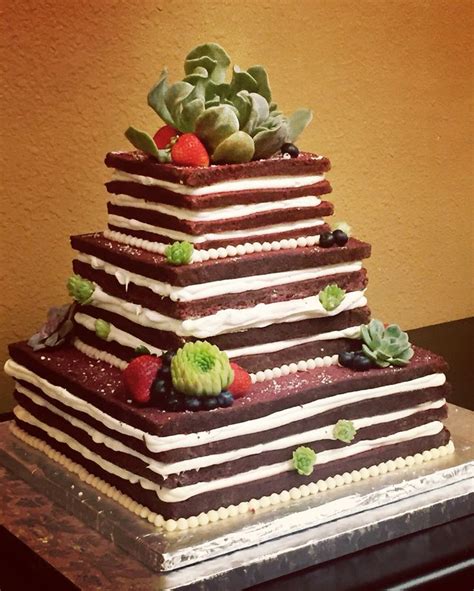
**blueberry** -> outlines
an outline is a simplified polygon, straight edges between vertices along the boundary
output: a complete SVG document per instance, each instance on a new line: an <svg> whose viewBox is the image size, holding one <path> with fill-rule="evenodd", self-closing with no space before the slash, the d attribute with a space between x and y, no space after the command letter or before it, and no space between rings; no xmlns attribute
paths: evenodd
<svg viewBox="0 0 474 591"><path fill-rule="evenodd" d="M173 350L168 350L162 354L162 357L163 367L168 366L171 362L172 359L176 352Z"/></svg>
<svg viewBox="0 0 474 591"><path fill-rule="evenodd" d="M219 405L217 398L218 397L212 396L208 396L203 399L203 401L202 405L205 410L211 410L217 408Z"/></svg>
<svg viewBox="0 0 474 591"><path fill-rule="evenodd" d="M162 365L162 366L159 371L159 375L165 380L170 377L171 373L171 369L169 365Z"/></svg>
<svg viewBox="0 0 474 591"><path fill-rule="evenodd" d="M151 391L153 396L157 396L160 397L164 395L166 393L167 389L167 384L165 380L161 379L161 377L158 377L153 383Z"/></svg>
<svg viewBox="0 0 474 591"><path fill-rule="evenodd" d="M185 409L193 411L197 411L201 409L201 402L200 398L196 397L192 397L186 396L184 400Z"/></svg>
<svg viewBox="0 0 474 591"><path fill-rule="evenodd" d="M217 400L219 406L224 407L228 407L232 406L234 399L234 398L231 392L227 391L223 391L218 395Z"/></svg>
<svg viewBox="0 0 474 591"><path fill-rule="evenodd" d="M354 357L352 364L352 368L356 371L366 371L372 368L372 364L371 360L361 353L357 353Z"/></svg>
<svg viewBox="0 0 474 591"><path fill-rule="evenodd" d="M349 238L347 234L343 231L339 229L333 230L333 234L334 240L337 246L343 246L347 243Z"/></svg>
<svg viewBox="0 0 474 591"><path fill-rule="evenodd" d="M281 149L281 153L284 154L288 154L293 158L297 158L299 154L299 150L296 145L295 145L291 143L286 143L282 145Z"/></svg>
<svg viewBox="0 0 474 591"><path fill-rule="evenodd" d="M326 248L333 246L335 242L335 240L332 232L326 232L320 235L319 246Z"/></svg>
<svg viewBox="0 0 474 591"><path fill-rule="evenodd" d="M339 354L338 359L340 365L347 368L351 368L354 360L354 352L350 351L346 351Z"/></svg>

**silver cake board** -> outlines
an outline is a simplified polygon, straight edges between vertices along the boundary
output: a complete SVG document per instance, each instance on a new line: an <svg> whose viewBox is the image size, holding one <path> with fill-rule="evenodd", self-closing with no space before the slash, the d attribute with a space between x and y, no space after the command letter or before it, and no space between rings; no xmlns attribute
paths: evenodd
<svg viewBox="0 0 474 591"><path fill-rule="evenodd" d="M471 514L474 506L474 412L449 404L449 417L447 421L456 449L455 453L424 464L399 470L284 504L270 507L198 528L172 532L163 532L121 507L39 452L24 444L10 433L9 423L0 424L0 463L154 571L159 589L240 589L302 569Z"/></svg>

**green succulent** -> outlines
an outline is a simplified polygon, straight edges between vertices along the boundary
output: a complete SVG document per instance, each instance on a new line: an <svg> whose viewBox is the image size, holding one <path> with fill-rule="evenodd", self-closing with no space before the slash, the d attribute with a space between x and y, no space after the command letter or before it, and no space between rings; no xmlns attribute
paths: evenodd
<svg viewBox="0 0 474 591"><path fill-rule="evenodd" d="M345 296L346 292L336 284L330 284L325 287L318 295L320 301L323 307L327 311L331 311L335 309L340 305L343 300Z"/></svg>
<svg viewBox="0 0 474 591"><path fill-rule="evenodd" d="M284 116L272 99L267 73L262 66L253 66L245 71L234 65L230 82L225 81L230 59L226 51L214 42L196 46L186 57L184 65L185 78L169 86L167 69L163 70L157 83L148 94L148 105L169 125L181 132L194 132L206 146L213 162L247 162L253 159L268 158L280 149L285 142L294 142L311 120L313 115L309 109L299 109L289 117ZM151 137L145 132L130 127L125 135L135 147L148 153L163 162L169 162L170 155L169 150L158 150Z"/></svg>
<svg viewBox="0 0 474 591"><path fill-rule="evenodd" d="M96 319L95 324L95 332L96 336L104 340L107 340L110 333L111 326L110 323L102 319Z"/></svg>
<svg viewBox="0 0 474 591"><path fill-rule="evenodd" d="M313 467L316 461L317 457L316 453L310 447L300 446L293 452L292 457L293 465L299 475L303 475L308 476L313 473Z"/></svg>
<svg viewBox="0 0 474 591"><path fill-rule="evenodd" d="M362 349L365 355L379 366L386 367L390 365L399 366L407 365L414 354L414 352L409 340L407 333L403 332L398 325L390 325L385 328L381 321L374 319L367 325L361 326L361 337L363 341Z"/></svg>
<svg viewBox="0 0 474 591"><path fill-rule="evenodd" d="M191 262L192 256L194 250L194 246L190 243L185 241L181 242L177 241L167 247L165 251L165 255L168 263L178 266L179 265L189 264Z"/></svg>
<svg viewBox="0 0 474 591"><path fill-rule="evenodd" d="M354 438L357 432L352 421L343 419L339 419L335 425L333 430L333 434L334 438L341 441L345 443L350 443Z"/></svg>
<svg viewBox="0 0 474 591"><path fill-rule="evenodd" d="M90 281L81 277L80 275L75 274L68 278L67 284L67 288L70 296L74 298L77 302L83 305L89 303L92 298L95 288L94 284Z"/></svg>
<svg viewBox="0 0 474 591"><path fill-rule="evenodd" d="M187 342L173 357L171 363L171 372L173 385L176 390L190 396L217 396L231 384L234 378L234 373L231 367L226 353L220 351L218 347L205 341Z"/></svg>

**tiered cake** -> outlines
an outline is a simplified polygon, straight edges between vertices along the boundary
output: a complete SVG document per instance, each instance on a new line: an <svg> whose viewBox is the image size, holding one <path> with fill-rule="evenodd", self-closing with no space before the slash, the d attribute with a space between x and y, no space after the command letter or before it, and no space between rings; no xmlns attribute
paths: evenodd
<svg viewBox="0 0 474 591"><path fill-rule="evenodd" d="M106 165L114 170L108 188L108 228L105 232L72 237L72 246L77 252L72 269L88 292L73 309L74 330L67 343L57 336L45 349L22 342L12 345L6 371L16 379L14 433L153 523L168 527L191 527L251 509L311 494L448 452L453 448L442 422L446 415L445 361L425 350L411 348L400 330L369 323L370 315L365 296L367 277L361 261L370 255L370 246L340 231L337 237L326 220L334 211L326 197L332 190L324 174L331 168L327 158L297 151L294 146L259 160L191 167L163 161L162 153L118 152L107 154ZM202 340L217 346L232 362L250 374L251 388L224 406L200 403L196 412L189 403L173 412L160 405L136 403L122 378L128 364L145 346L148 359ZM184 258L173 259L169 245L186 246ZM366 361L357 365L352 352L364 347ZM397 350L397 338L406 343Z"/></svg>

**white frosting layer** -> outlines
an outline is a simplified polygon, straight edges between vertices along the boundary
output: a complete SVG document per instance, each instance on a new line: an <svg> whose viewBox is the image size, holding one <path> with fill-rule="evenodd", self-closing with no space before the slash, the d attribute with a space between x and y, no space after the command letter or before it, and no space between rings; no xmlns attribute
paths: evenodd
<svg viewBox="0 0 474 591"><path fill-rule="evenodd" d="M63 443L80 454L85 458L97 464L104 470L132 483L141 485L143 489L155 491L160 500L166 502L181 502L200 494L253 482L294 470L294 466L292 460L264 466L231 476L210 481L206 481L171 489L161 486L116 465L93 452L70 436L55 428L45 424L20 406L14 408L14 414L20 420L41 429L56 441ZM388 445L392 445L422 437L435 435L441 432L443 425L440 421L433 421L424 425L372 440L365 440L342 448L318 452L315 467L330 462L342 459Z"/></svg>
<svg viewBox="0 0 474 591"><path fill-rule="evenodd" d="M179 301L183 302L199 300L226 294L239 293L305 281L335 274L358 272L362 267L362 262L358 261L349 263L343 263L305 269L227 279L185 286L176 286L134 273L89 254L79 253L76 258L82 262L115 277L118 282L128 288L129 283L150 289L154 293L164 297L168 297L173 301Z"/></svg>
<svg viewBox="0 0 474 591"><path fill-rule="evenodd" d="M257 355L274 352L307 343L318 341L338 339L343 338L358 338L360 335L360 325L349 327L345 329L332 331L311 336L266 343L226 350L227 355L231 358L240 357L250 355Z"/></svg>
<svg viewBox="0 0 474 591"><path fill-rule="evenodd" d="M264 327L273 324L295 322L308 319L334 316L344 311L366 306L367 302L363 291L348 292L341 303L334 310L328 311L324 309L317 295L305 298L266 304L262 303L250 308L238 309L223 309L214 314L194 319L178 320L141 306L107 294L96 284L93 296L92 305L124 317L141 326L173 332L179 336L193 336L197 338L203 338L246 329Z"/></svg>
<svg viewBox="0 0 474 591"><path fill-rule="evenodd" d="M123 370L127 367L128 363L116 356L103 350L100 350L85 343L79 339L75 337L73 344L75 348L87 356L97 360L103 361L113 366Z"/></svg>
<svg viewBox="0 0 474 591"><path fill-rule="evenodd" d="M325 177L325 174L317 175L305 175L273 176L249 178L225 181L206 186L194 187L145 176L128 173L119 170L115 170L112 175L112 181L118 181L131 182L152 187L159 187L184 195L206 195L218 193L264 189L297 188L307 186L323 181Z"/></svg>
<svg viewBox="0 0 474 591"><path fill-rule="evenodd" d="M175 217L179 219L198 222L207 221L218 221L249 216L259 213L307 207L316 207L321 203L321 199L315 196L307 196L291 199L281 200L269 202L256 203L247 205L237 205L196 210L193 210L161 203L157 203L125 195L114 195L109 199L112 204L119 206L131 207L150 211L154 211Z"/></svg>
<svg viewBox="0 0 474 591"><path fill-rule="evenodd" d="M196 470L237 460L241 458L260 454L265 452L295 447L301 445L324 440L334 440L333 432L335 425L333 424L324 427L302 432L264 443L220 453L197 457L172 463L164 463L146 456L78 419L62 411L33 392L25 388L20 384L16 384L16 390L26 396L36 404L47 409L88 434L95 443L102 444L115 451L129 454L142 460L150 470L165 478L172 474L178 474L192 470ZM353 419L353 426L358 430L374 425L397 421L423 411L442 408L446 401L442 399L437 401L424 403L411 408L366 418Z"/></svg>
<svg viewBox="0 0 474 591"><path fill-rule="evenodd" d="M272 429L288 423L295 422L335 408L368 399L374 399L405 392L440 386L446 382L446 376L440 372L400 383L347 392L275 412L269 415L239 423L210 430L186 434L179 434L162 437L150 434L116 419L61 387L52 384L9 358L5 365L5 372L16 379L28 382L40 389L48 396L76 410L83 412L111 429L143 441L147 448L154 454L174 449L198 446L230 438Z"/></svg>
<svg viewBox="0 0 474 591"><path fill-rule="evenodd" d="M222 258L242 256L256 252L266 252L289 249L303 248L309 246L313 246L319 243L320 235L313 236L304 236L296 238L284 239L271 242L249 242L241 244L209 249L194 250L192 257L192 263ZM103 233L104 237L111 240L130 246L163 255L169 245L164 243L151 241L140 238L123 233L106 229Z"/></svg>
<svg viewBox="0 0 474 591"><path fill-rule="evenodd" d="M239 230L215 232L211 232L198 235L194 235L168 228L160 227L133 219L127 218L113 214L108 214L108 224L129 230L144 231L168 237L173 240L189 242L193 244L197 244L215 240L225 240L256 237L271 234L277 234L293 230L303 230L324 224L323 218L315 218L308 220L289 222Z"/></svg>

